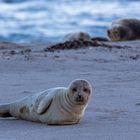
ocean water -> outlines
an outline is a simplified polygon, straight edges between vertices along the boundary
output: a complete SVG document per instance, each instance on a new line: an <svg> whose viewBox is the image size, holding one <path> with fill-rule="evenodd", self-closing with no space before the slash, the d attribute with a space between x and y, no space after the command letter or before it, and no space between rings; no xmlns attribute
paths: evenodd
<svg viewBox="0 0 140 140"><path fill-rule="evenodd" d="M92 36L106 36L106 29L108 28L112 21L122 18L140 18L140 1L136 0L0 0L0 41L9 41L23 43L45 43L49 41L58 41L62 39L64 35L68 33L81 31L88 32Z"/></svg>

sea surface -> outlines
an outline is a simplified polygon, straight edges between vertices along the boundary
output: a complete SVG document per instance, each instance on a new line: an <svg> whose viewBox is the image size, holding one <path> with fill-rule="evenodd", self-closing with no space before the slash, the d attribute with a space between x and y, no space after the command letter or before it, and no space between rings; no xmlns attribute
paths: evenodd
<svg viewBox="0 0 140 140"><path fill-rule="evenodd" d="M0 41L9 41L21 43L45 43L49 41L58 41L62 39L64 35L68 33L81 31L88 32L92 36L106 36L106 30L110 25L112 21L122 18L140 18L140 0L0 0Z"/></svg>

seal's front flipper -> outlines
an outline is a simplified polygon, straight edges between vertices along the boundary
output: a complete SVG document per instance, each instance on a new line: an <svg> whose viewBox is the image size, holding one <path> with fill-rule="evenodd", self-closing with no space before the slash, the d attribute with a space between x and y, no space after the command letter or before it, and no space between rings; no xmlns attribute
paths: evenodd
<svg viewBox="0 0 140 140"><path fill-rule="evenodd" d="M12 117L9 111L9 104L3 104L5 105L0 105L0 117Z"/></svg>
<svg viewBox="0 0 140 140"><path fill-rule="evenodd" d="M43 114L50 106L52 102L53 98L52 96L45 96L40 102L37 108L37 113L39 114Z"/></svg>

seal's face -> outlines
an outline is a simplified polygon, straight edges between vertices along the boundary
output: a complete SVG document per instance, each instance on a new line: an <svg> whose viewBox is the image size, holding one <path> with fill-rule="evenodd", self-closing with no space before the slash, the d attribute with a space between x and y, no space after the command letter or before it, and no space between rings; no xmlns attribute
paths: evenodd
<svg viewBox="0 0 140 140"><path fill-rule="evenodd" d="M110 29L107 30L107 33L109 37L112 41L123 41L131 39L132 33L131 29L129 29L129 27L121 25L119 26L115 26Z"/></svg>
<svg viewBox="0 0 140 140"><path fill-rule="evenodd" d="M114 28L107 30L107 33L109 37L112 41L117 41L121 40L121 32L119 27L115 28Z"/></svg>
<svg viewBox="0 0 140 140"><path fill-rule="evenodd" d="M92 90L90 84L85 80L77 80L73 81L70 85L69 90L70 91L69 94L72 102L74 102L76 104L83 105L87 103L89 99L90 95L91 97Z"/></svg>

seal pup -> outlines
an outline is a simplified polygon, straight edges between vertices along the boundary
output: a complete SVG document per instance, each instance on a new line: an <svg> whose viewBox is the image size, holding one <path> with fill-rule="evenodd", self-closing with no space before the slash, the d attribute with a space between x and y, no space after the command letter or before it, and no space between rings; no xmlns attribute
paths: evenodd
<svg viewBox="0 0 140 140"><path fill-rule="evenodd" d="M133 40L140 39L140 20L136 19L120 19L122 20L118 20L112 23L110 28L107 30L107 34L109 38L113 41L122 41Z"/></svg>
<svg viewBox="0 0 140 140"><path fill-rule="evenodd" d="M15 117L19 119L22 119L30 121L40 122L50 124L60 125L71 124L78 124L81 119L88 104L89 99L91 98L92 90L90 83L88 81L81 79L76 79L67 87L62 87L52 88L36 94L24 98L20 100L16 101L12 103L0 105L0 116L3 117Z"/></svg>

